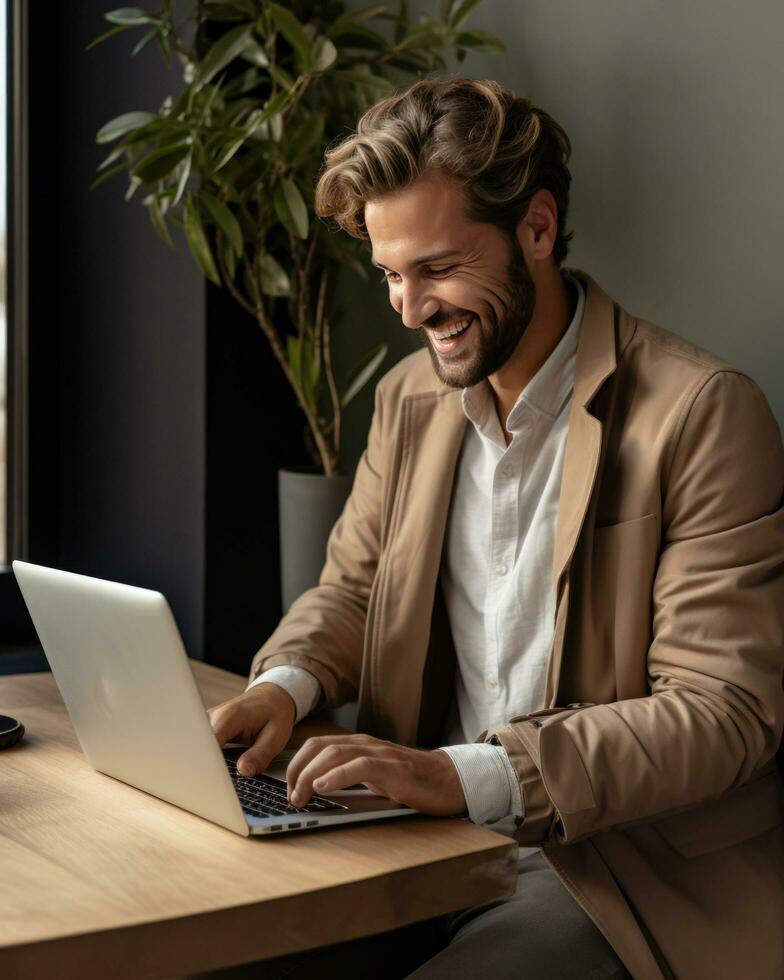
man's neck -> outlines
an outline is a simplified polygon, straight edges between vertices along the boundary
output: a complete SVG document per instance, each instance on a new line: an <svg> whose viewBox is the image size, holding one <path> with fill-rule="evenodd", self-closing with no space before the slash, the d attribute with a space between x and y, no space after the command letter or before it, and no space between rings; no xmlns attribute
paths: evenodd
<svg viewBox="0 0 784 980"><path fill-rule="evenodd" d="M495 406L507 445L512 439L506 427L508 417L521 393L547 360L562 338L573 318L577 303L577 293L572 285L568 285L558 269L552 268L536 284L536 304L531 321L512 355L499 371L488 378L494 398Z"/></svg>

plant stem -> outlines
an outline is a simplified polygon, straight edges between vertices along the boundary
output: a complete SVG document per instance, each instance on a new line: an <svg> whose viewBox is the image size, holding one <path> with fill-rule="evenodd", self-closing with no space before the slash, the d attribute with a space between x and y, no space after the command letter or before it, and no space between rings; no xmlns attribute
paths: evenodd
<svg viewBox="0 0 784 980"><path fill-rule="evenodd" d="M278 335L265 309L258 283L258 272L257 263L255 257L251 267L251 285L253 290L255 303L255 318L268 340L275 356L292 388L305 415L314 439L325 475L331 476L337 473L337 455L333 447L329 445L319 426L315 416L292 372Z"/></svg>
<svg viewBox="0 0 784 980"><path fill-rule="evenodd" d="M323 343L323 332L324 306L327 287L328 271L326 265L321 273L318 292L314 325L314 346L318 352L319 359L321 358Z"/></svg>
<svg viewBox="0 0 784 980"><path fill-rule="evenodd" d="M341 406L335 382L331 358L331 344L329 320L324 317L323 326L323 343L325 371L327 378L332 404L333 419L332 430L332 443L337 458L340 448L341 426Z"/></svg>
<svg viewBox="0 0 784 980"><path fill-rule="evenodd" d="M220 238L218 240L218 259L221 276L224 283L230 294L242 309L255 318L256 312L254 308L242 294L230 277L225 262L225 253L223 244Z"/></svg>

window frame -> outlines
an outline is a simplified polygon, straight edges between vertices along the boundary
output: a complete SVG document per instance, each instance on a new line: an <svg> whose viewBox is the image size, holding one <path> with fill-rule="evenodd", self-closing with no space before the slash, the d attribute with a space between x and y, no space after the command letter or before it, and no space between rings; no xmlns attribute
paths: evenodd
<svg viewBox="0 0 784 980"><path fill-rule="evenodd" d="M28 107L29 97L27 43L29 37L27 4L22 0L7 0L8 29L7 34L9 42L7 88L9 100L7 145L8 155L6 191L8 232L7 283L7 472L6 554L8 562L14 558L29 559L29 417L28 413L29 289L29 116ZM0 574L11 574L10 564L0 565Z"/></svg>
<svg viewBox="0 0 784 980"><path fill-rule="evenodd" d="M41 193L51 181L51 130L52 93L57 91L57 30L40 32L33 45L30 27L33 15L26 0L7 0L7 54L7 341L6 562L0 565L0 653L38 647L37 636L13 574L11 560L20 559L55 565L59 552L58 426L59 382L57 309L51 291L31 292L31 270L50 262L58 227L46 195Z"/></svg>

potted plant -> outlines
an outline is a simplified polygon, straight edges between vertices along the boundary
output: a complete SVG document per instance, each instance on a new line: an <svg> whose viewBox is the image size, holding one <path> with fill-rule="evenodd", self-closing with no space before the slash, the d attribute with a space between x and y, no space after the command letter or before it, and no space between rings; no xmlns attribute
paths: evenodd
<svg viewBox="0 0 784 980"><path fill-rule="evenodd" d="M339 269L348 268L367 279L367 250L346 235L330 235L313 214L313 191L327 145L354 126L360 112L381 97L434 69L445 69L444 53L452 49L461 62L469 50L503 50L502 42L484 32L466 29L465 21L480 0L442 0L438 14L410 21L405 1L391 14L384 3L353 10L334 0L295 0L285 6L268 0L198 0L186 11L166 0L155 11L121 7L104 15L113 26L89 47L131 30L141 30L131 54L157 43L165 59L182 64L182 89L156 108L122 113L99 129L97 142L114 146L99 167L94 187L121 173L130 178L126 198L137 196L148 212L153 227L171 247L171 226L181 226L193 257L209 281L226 289L262 330L304 416L306 443L319 477L282 473L281 504L296 502L291 527L281 526L285 606L318 576L327 535L344 502L350 483L339 469L342 412L375 374L387 353L383 343L364 353L343 385L339 385L333 368L334 292ZM311 548L316 567L297 572L285 563ZM301 497L316 482L323 507L303 506ZM301 545L286 539L292 530L303 536ZM302 525L308 516L317 520L315 530Z"/></svg>

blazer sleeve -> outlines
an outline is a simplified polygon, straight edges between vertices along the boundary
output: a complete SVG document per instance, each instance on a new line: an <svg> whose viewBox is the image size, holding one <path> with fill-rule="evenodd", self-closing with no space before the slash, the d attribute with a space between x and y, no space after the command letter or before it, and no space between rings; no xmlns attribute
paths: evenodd
<svg viewBox="0 0 784 980"><path fill-rule="evenodd" d="M274 632L253 658L250 671L251 683L262 671L281 664L297 665L306 669L320 681L323 696L316 707L333 707L356 698L359 685L368 602L379 559L383 484L382 472L383 380L376 388L375 407L366 449L358 464L351 492L343 511L329 538L326 561L317 586L305 592L295 601Z"/></svg>
<svg viewBox="0 0 784 980"><path fill-rule="evenodd" d="M496 732L519 776L526 817L516 836L521 843L567 844L601 830L641 822L715 798L745 782L775 754L784 726L784 509L784 454L779 429L762 392L746 375L722 369L702 380L683 414L684 421L673 437L669 467L662 475L662 538L653 589L653 625L647 663L651 692L647 697L612 703L553 709L515 719Z"/></svg>

